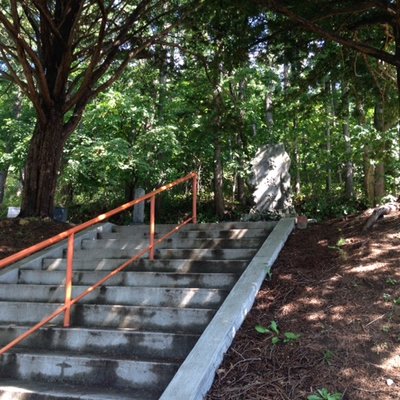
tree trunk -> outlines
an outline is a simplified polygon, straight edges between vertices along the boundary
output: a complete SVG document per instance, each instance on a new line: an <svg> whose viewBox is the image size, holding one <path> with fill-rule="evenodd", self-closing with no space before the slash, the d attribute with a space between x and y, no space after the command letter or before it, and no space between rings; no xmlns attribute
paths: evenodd
<svg viewBox="0 0 400 400"><path fill-rule="evenodd" d="M341 167L339 167L337 171L337 176L339 185L342 186L343 184L343 171Z"/></svg>
<svg viewBox="0 0 400 400"><path fill-rule="evenodd" d="M23 198L20 216L52 217L54 212L54 205L58 173L61 165L64 144L67 136L63 130L63 121L62 116L57 116L50 119L48 123L44 126L36 125L28 152L24 173L24 179Z"/></svg>
<svg viewBox="0 0 400 400"><path fill-rule="evenodd" d="M224 215L225 208L224 204L223 187L223 169L221 153L221 144L217 138L214 148L214 199L215 209L216 215L221 219Z"/></svg>
<svg viewBox="0 0 400 400"><path fill-rule="evenodd" d="M385 154L388 149L384 140L383 143L377 151L377 155L376 159L378 162L375 167L375 171L374 173L375 177L374 192L374 205L378 204L382 198L385 194ZM376 103L374 113L374 125L378 132L384 133L386 130L385 118L384 107L384 100L382 99L381 101Z"/></svg>
<svg viewBox="0 0 400 400"><path fill-rule="evenodd" d="M134 199L135 187L135 182L133 181L128 181L130 182L125 182L125 201L128 202Z"/></svg>
<svg viewBox="0 0 400 400"><path fill-rule="evenodd" d="M237 195L237 201L243 206L247 205L246 204L245 187L245 180L242 175L239 171L236 175Z"/></svg>
<svg viewBox="0 0 400 400"><path fill-rule="evenodd" d="M5 191L6 183L8 172L8 166L1 171L0 172L0 205L2 205L4 200Z"/></svg>
<svg viewBox="0 0 400 400"><path fill-rule="evenodd" d="M236 175L236 199L242 206L246 206L245 185L245 176L244 172L245 168L245 164L248 158L246 152L246 147L247 140L245 139L244 128L245 125L244 120L244 112L240 111L240 133L236 136L237 147L238 151L237 152L236 160L238 167L238 171Z"/></svg>
<svg viewBox="0 0 400 400"><path fill-rule="evenodd" d="M343 126L343 131L345 142L346 157L347 159L345 167L345 195L347 199L352 199L354 196L353 167L352 158L352 151L350 133L348 120L346 120Z"/></svg>
<svg viewBox="0 0 400 400"><path fill-rule="evenodd" d="M299 137L298 122L296 117L295 117L293 122L294 140L294 151L295 169L296 173L295 178L295 194L299 196L301 189L301 176L300 172L301 164L300 154L299 143Z"/></svg>
<svg viewBox="0 0 400 400"><path fill-rule="evenodd" d="M324 92L325 90L326 102L325 106L326 108L326 112L328 117L326 125L326 162L326 191L329 195L332 189L332 174L331 159L332 147L331 138L332 128L335 123L335 114L334 97L335 89L334 85L329 80L325 82Z"/></svg>
<svg viewBox="0 0 400 400"><path fill-rule="evenodd" d="M352 154L351 138L349 124L349 119L350 115L349 108L349 86L346 82L343 85L343 95L342 93L343 101L343 125L342 129L344 138L345 146L346 161L345 166L345 197L348 199L352 199L354 196L354 186L353 177L354 173L353 169Z"/></svg>
<svg viewBox="0 0 400 400"><path fill-rule="evenodd" d="M156 103L157 111L157 118L159 123L163 123L165 118L165 104L167 100L166 96L167 92L166 88L168 76L168 69L167 50L162 47L158 49L157 55L158 59L159 79Z"/></svg>
<svg viewBox="0 0 400 400"><path fill-rule="evenodd" d="M331 158L331 129L329 121L326 130L326 144L327 162L327 166L326 187L326 191L329 195L332 189L332 179Z"/></svg>
<svg viewBox="0 0 400 400"><path fill-rule="evenodd" d="M62 199L65 204L66 205L70 205L73 203L74 197L74 188L73 184L69 182L62 187L61 192Z"/></svg>
<svg viewBox="0 0 400 400"><path fill-rule="evenodd" d="M376 165L375 172L375 183L374 187L375 205L378 204L385 195L385 171L384 162L382 161Z"/></svg>
<svg viewBox="0 0 400 400"><path fill-rule="evenodd" d="M273 110L272 95L269 90L268 92L265 96L265 120L267 124L268 127L273 127L274 123L273 114Z"/></svg>
<svg viewBox="0 0 400 400"><path fill-rule="evenodd" d="M371 162L370 158L370 154L371 150L369 145L364 145L364 153L363 157L364 161L364 188L365 194L367 198L368 204L369 206L373 206L375 202L375 171L374 167Z"/></svg>

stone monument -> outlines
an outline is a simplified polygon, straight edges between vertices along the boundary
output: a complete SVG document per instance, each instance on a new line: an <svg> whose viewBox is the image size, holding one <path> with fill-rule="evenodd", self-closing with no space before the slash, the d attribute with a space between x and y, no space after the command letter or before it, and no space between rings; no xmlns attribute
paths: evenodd
<svg viewBox="0 0 400 400"><path fill-rule="evenodd" d="M145 213L145 203L144 201L134 206L133 210L132 219L133 224L142 224L144 223ZM145 195L145 190L142 188L136 188L134 194L134 199L137 199Z"/></svg>
<svg viewBox="0 0 400 400"><path fill-rule="evenodd" d="M254 206L251 214L261 214L268 213L284 215L289 214L292 210L292 200L290 184L290 176L289 172L290 164L290 158L285 149L283 144L276 144L274 145L267 145L259 149L251 163L252 167L252 176L251 183L254 187L253 197L254 199Z"/></svg>

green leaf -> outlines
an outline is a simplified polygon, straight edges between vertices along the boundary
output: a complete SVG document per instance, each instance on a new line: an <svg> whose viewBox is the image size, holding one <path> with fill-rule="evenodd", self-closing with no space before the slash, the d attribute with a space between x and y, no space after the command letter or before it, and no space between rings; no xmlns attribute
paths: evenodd
<svg viewBox="0 0 400 400"><path fill-rule="evenodd" d="M280 332L277 324L276 321L272 321L269 327L271 331L278 335L279 335Z"/></svg>
<svg viewBox="0 0 400 400"><path fill-rule="evenodd" d="M289 342L298 340L301 336L301 334L297 334L292 332L285 332L284 335L285 337L284 342L287 343Z"/></svg>
<svg viewBox="0 0 400 400"><path fill-rule="evenodd" d="M257 324L255 327L255 329L257 332L262 334L271 333L269 329L261 325Z"/></svg>
<svg viewBox="0 0 400 400"><path fill-rule="evenodd" d="M330 395L329 391L325 388L321 388L323 389L318 389L317 392L324 398L325 398Z"/></svg>
<svg viewBox="0 0 400 400"><path fill-rule="evenodd" d="M331 361L333 358L335 354L333 354L335 353L329 350L326 350L324 353L324 354L323 358L325 362L329 365L331 365Z"/></svg>
<svg viewBox="0 0 400 400"><path fill-rule="evenodd" d="M306 400L342 400L343 396L343 394L339 392L337 392L332 394L325 388L321 388L323 389L318 389L317 392L319 394L313 394L308 396Z"/></svg>
<svg viewBox="0 0 400 400"><path fill-rule="evenodd" d="M338 392L332 394L325 388L324 388L317 390L317 391L322 398L322 399L327 400L340 400L342 399L343 395L342 393Z"/></svg>
<svg viewBox="0 0 400 400"><path fill-rule="evenodd" d="M346 239L342 237L343 238L341 238L337 241L336 246L341 247L345 245L346 243Z"/></svg>
<svg viewBox="0 0 400 400"><path fill-rule="evenodd" d="M307 398L307 400L323 400L320 396L313 394L314 395L309 395Z"/></svg>
<svg viewBox="0 0 400 400"><path fill-rule="evenodd" d="M271 341L273 345L275 345L279 343L280 341L280 339L278 337L274 336Z"/></svg>

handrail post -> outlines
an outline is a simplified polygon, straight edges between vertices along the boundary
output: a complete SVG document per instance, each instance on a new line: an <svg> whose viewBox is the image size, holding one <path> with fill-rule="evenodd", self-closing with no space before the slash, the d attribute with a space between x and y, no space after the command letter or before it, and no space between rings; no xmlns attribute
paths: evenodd
<svg viewBox="0 0 400 400"><path fill-rule="evenodd" d="M196 224L197 224L197 200L198 182L198 178L196 173L193 177L193 182L192 186L193 194L192 215L193 223Z"/></svg>
<svg viewBox="0 0 400 400"><path fill-rule="evenodd" d="M120 206L106 213L100 215L86 222L61 233L1 260L0 261L0 270L43 249L67 239L68 244L67 251L67 265L65 283L65 302L58 309L18 337L2 348L0 348L0 356L14 347L54 319L64 313L64 328L71 326L71 308L82 299L118 273L124 270L134 262L148 253L151 260L154 259L155 251L155 247L178 231L187 224L192 222L197 223L198 176L193 172L186 176L163 186L154 191ZM112 217L140 203L150 200L150 245L143 249L137 254L121 265L106 276L75 297L72 297L73 291L73 263L74 255L75 235L80 232L100 222L103 222ZM193 178L193 215L181 223L176 227L156 240L155 235L155 196L178 185L191 180Z"/></svg>
<svg viewBox="0 0 400 400"><path fill-rule="evenodd" d="M71 233L68 238L67 259L66 281L65 284L65 305L66 307L64 315L64 327L66 328L70 326L71 316L71 300L72 294L73 268L74 246L74 237L75 237L74 233Z"/></svg>
<svg viewBox="0 0 400 400"><path fill-rule="evenodd" d="M155 195L153 195L150 200L150 249L149 258L150 260L154 260L154 250L155 224Z"/></svg>

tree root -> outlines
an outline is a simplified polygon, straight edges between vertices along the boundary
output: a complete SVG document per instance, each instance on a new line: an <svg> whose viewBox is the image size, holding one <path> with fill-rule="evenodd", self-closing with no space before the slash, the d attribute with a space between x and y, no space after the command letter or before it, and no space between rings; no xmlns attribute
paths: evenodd
<svg viewBox="0 0 400 400"><path fill-rule="evenodd" d="M371 228L376 222L378 219L395 211L399 210L399 203L391 202L378 207L373 211L370 217L369 217L362 230L364 232Z"/></svg>

